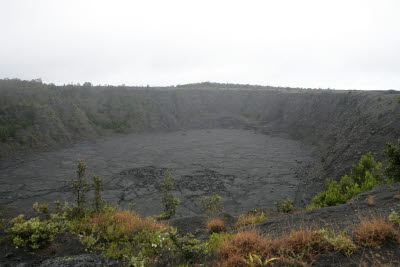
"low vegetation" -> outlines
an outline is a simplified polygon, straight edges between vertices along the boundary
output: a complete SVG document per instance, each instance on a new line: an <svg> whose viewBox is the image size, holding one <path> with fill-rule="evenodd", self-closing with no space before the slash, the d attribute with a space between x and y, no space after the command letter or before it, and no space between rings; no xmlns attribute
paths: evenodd
<svg viewBox="0 0 400 267"><path fill-rule="evenodd" d="M399 235L395 228L393 223L388 222L385 218L373 218L372 220L368 220L364 219L358 227L354 230L354 234L356 242L363 246L377 248L384 244L385 242L390 240L394 241L398 241Z"/></svg>
<svg viewBox="0 0 400 267"><path fill-rule="evenodd" d="M161 201L164 207L164 213L158 216L157 218L161 220L164 220L169 219L176 214L176 209L180 202L180 200L175 197L171 192L174 188L174 178L167 170L166 172L163 181L162 185L162 189L163 193L162 196Z"/></svg>
<svg viewBox="0 0 400 267"><path fill-rule="evenodd" d="M296 208L294 202L288 197L283 201L279 202L275 202L274 205L275 206L276 206L278 212L291 213L295 212L296 210Z"/></svg>
<svg viewBox="0 0 400 267"><path fill-rule="evenodd" d="M382 164L375 162L374 158L371 153L362 156L358 164L359 165L353 165L352 169L349 175L343 176L339 182L332 180L327 180L322 193L313 198L312 203L312 207L318 207L333 206L346 203L352 198L363 192L370 190L375 186L384 182L384 178L382 170Z"/></svg>
<svg viewBox="0 0 400 267"><path fill-rule="evenodd" d="M220 202L221 198L219 195L215 194L213 196L207 197L203 197L201 200L202 205L203 209L209 216L214 215L223 211L223 207L221 203Z"/></svg>
<svg viewBox="0 0 400 267"><path fill-rule="evenodd" d="M221 219L217 218L215 219L211 219L207 221L207 225L206 225L208 234L209 233L217 233L226 232L227 230L227 228L224 221Z"/></svg>
<svg viewBox="0 0 400 267"><path fill-rule="evenodd" d="M243 215L245 214L240 215L238 220L235 225L236 228L240 228L240 227L248 225L252 225L264 222L267 218L262 211L258 213L254 214Z"/></svg>

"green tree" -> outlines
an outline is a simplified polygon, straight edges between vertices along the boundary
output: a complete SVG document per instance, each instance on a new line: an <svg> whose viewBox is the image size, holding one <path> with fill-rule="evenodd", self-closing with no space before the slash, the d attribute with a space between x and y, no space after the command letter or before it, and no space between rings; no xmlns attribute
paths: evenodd
<svg viewBox="0 0 400 267"><path fill-rule="evenodd" d="M220 202L221 198L219 195L215 194L213 196L209 197L203 197L201 200L201 204L202 202L203 209L208 215L212 215L223 211L223 207L221 203Z"/></svg>
<svg viewBox="0 0 400 267"><path fill-rule="evenodd" d="M86 175L87 165L84 159L82 159L78 161L76 169L77 175L77 179L72 181L73 185L73 192L75 196L76 200L77 207L80 209L84 209L84 206L86 202L86 193L90 190L90 186L87 184L86 179Z"/></svg>
<svg viewBox="0 0 400 267"><path fill-rule="evenodd" d="M168 219L175 215L176 213L176 209L180 202L181 201L170 192L174 190L174 178L170 173L169 171L166 171L163 179L162 188L163 194L161 200L162 203L164 207L164 213L161 217L161 219Z"/></svg>

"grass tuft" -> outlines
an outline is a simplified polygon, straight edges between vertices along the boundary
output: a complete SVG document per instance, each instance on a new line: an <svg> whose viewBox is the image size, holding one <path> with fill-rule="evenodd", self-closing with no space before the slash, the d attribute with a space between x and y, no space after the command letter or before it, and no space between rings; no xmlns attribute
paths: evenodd
<svg viewBox="0 0 400 267"><path fill-rule="evenodd" d="M378 219L374 218L371 220L366 219L362 220L360 225L354 229L354 238L356 242L363 246L374 248L378 248L382 245L389 240L397 240L398 236L393 224L387 221L383 218Z"/></svg>
<svg viewBox="0 0 400 267"><path fill-rule="evenodd" d="M208 233L217 233L226 232L227 230L227 228L223 220L221 219L209 219L207 223L207 229Z"/></svg>
<svg viewBox="0 0 400 267"><path fill-rule="evenodd" d="M237 223L235 225L236 228L239 228L243 226L252 224L252 225L264 222L267 218L268 217L265 217L263 212L253 215L246 215L248 216L242 215L240 216Z"/></svg>

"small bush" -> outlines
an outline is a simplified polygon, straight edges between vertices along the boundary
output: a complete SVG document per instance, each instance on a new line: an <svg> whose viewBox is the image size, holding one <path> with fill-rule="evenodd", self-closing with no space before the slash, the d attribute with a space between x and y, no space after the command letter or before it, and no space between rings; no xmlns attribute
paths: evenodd
<svg viewBox="0 0 400 267"><path fill-rule="evenodd" d="M277 254L284 258L288 259L289 261L294 260L298 260L302 261L307 260L314 259L316 256L325 251L329 248L325 242L324 235L317 231L313 231L309 229L302 229L298 231L294 231L289 235L285 236L283 239L275 241L274 246Z"/></svg>
<svg viewBox="0 0 400 267"><path fill-rule="evenodd" d="M26 247L28 246L34 249L37 249L54 240L55 235L63 232L66 230L64 224L50 221L45 221L43 222L39 221L39 218L33 218L27 221L23 220L23 216L20 216L11 221L12 227L7 231L10 235L13 245L17 246Z"/></svg>
<svg viewBox="0 0 400 267"><path fill-rule="evenodd" d="M249 255L257 255L263 260L267 259L269 255L269 243L255 230L249 230L245 231L241 231L233 235L228 237L223 240L219 249L221 263L217 266L247 266L247 262L249 259Z"/></svg>
<svg viewBox="0 0 400 267"><path fill-rule="evenodd" d="M182 237L179 237L175 228L172 228L168 235L169 239L173 245L172 249L175 254L175 257L179 258L182 257L186 263L192 265L199 262L203 262L210 258L211 254L210 253L209 247L207 243L201 243L201 241L194 238L193 234L188 234Z"/></svg>
<svg viewBox="0 0 400 267"><path fill-rule="evenodd" d="M326 244L327 244L329 249L334 249L335 251L339 251L343 253L348 257L349 257L355 252L357 248L352 239L347 236L345 232L341 232L337 235L335 235L334 231L330 231L324 228L322 229L317 231L317 232L322 233L323 236Z"/></svg>
<svg viewBox="0 0 400 267"><path fill-rule="evenodd" d="M87 165L84 159L80 159L78 162L76 167L77 179L72 181L73 187L73 192L75 196L76 202L76 204L79 209L76 210L80 210L84 209L84 206L86 202L86 193L90 190L90 186L88 185L86 181L86 177Z"/></svg>
<svg viewBox="0 0 400 267"><path fill-rule="evenodd" d="M223 211L223 207L222 204L220 204L221 197L219 195L215 194L213 196L209 197L203 197L201 200L202 206L204 211L209 215L211 215L219 213Z"/></svg>
<svg viewBox="0 0 400 267"><path fill-rule="evenodd" d="M256 224L264 222L267 218L268 217L265 217L263 212L252 215L246 215L248 216L243 215L243 214L239 216L239 218L235 226L237 228L247 225L252 224Z"/></svg>
<svg viewBox="0 0 400 267"><path fill-rule="evenodd" d="M367 220L363 220L359 226L354 229L354 233L355 239L360 245L375 248L379 247L389 240L396 240L397 234L394 228L393 224L389 223L384 219L379 219L373 218L371 221Z"/></svg>
<svg viewBox="0 0 400 267"><path fill-rule="evenodd" d="M334 180L327 179L323 192L314 197L312 201L313 202L312 207L318 207L333 206L346 203L353 197L358 195L363 192L370 190L375 186L383 182L382 165L381 163L376 163L371 153L362 156L358 164L353 166L350 174L342 177L339 183Z"/></svg>
<svg viewBox="0 0 400 267"><path fill-rule="evenodd" d="M293 213L296 209L296 208L293 201L288 197L286 200L280 202L276 202L275 201L274 206L276 206L278 212Z"/></svg>
<svg viewBox="0 0 400 267"><path fill-rule="evenodd" d="M400 225L400 215L394 210L392 210L388 218L390 222L391 222L396 225Z"/></svg>
<svg viewBox="0 0 400 267"><path fill-rule="evenodd" d="M164 207L164 214L163 214L157 218L162 219L168 219L175 215L176 213L176 209L180 202L180 200L175 197L171 192L174 188L174 179L172 175L167 171L166 172L163 181L162 187L163 189L163 195L161 199L161 201Z"/></svg>
<svg viewBox="0 0 400 267"><path fill-rule="evenodd" d="M37 201L34 205L33 203L33 208L35 216L40 216L42 214L49 220L50 212L49 204L39 204Z"/></svg>
<svg viewBox="0 0 400 267"><path fill-rule="evenodd" d="M367 200L367 205L369 206L373 206L374 204L374 198L372 197L368 197Z"/></svg>
<svg viewBox="0 0 400 267"><path fill-rule="evenodd" d="M227 228L223 220L221 219L209 219L207 223L207 231L210 233L217 233L226 232Z"/></svg>

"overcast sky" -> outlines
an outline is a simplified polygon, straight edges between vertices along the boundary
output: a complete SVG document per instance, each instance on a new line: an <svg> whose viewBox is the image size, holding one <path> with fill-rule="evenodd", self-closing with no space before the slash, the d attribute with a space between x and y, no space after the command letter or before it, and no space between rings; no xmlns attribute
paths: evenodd
<svg viewBox="0 0 400 267"><path fill-rule="evenodd" d="M0 78L15 78L28 79L41 78L45 82L58 84L91 82L95 84L158 85L171 85L207 81L300 87L352 89L400 89L400 0L263 0L259 1L209 0L196 1L186 0L137 1L33 0L0 0Z"/></svg>

